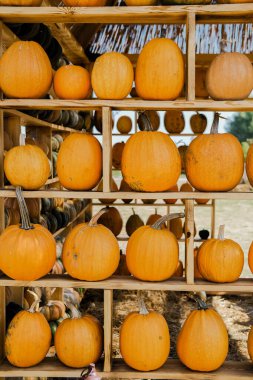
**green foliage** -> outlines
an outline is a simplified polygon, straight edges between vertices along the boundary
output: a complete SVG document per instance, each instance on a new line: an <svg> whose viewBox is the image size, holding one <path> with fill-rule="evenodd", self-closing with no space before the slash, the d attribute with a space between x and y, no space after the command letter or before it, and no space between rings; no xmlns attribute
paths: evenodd
<svg viewBox="0 0 253 380"><path fill-rule="evenodd" d="M243 142L253 138L253 113L251 112L239 112L241 113L236 113L233 117L225 126L226 131L232 134L238 138L240 142Z"/></svg>

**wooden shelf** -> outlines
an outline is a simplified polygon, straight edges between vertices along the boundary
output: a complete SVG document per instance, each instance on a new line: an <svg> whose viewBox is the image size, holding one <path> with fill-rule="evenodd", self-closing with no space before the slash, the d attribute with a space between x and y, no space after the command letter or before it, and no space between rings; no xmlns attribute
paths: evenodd
<svg viewBox="0 0 253 380"><path fill-rule="evenodd" d="M127 241L129 240L129 236L119 236L118 235L117 240L122 242ZM207 240L199 239L194 239L194 243L201 243ZM180 238L182 239L177 239L177 241L181 243L185 243L185 238Z"/></svg>
<svg viewBox="0 0 253 380"><path fill-rule="evenodd" d="M195 292L199 291L233 293L231 294L244 293L253 293L253 279L240 279L233 283L226 283L222 284L218 283L213 283L203 280L196 280L194 284L187 284L185 278L175 278L160 282L150 282L137 280L131 276L113 276L110 278L103 281L96 282L82 281L76 280L66 275L48 275L39 280L33 281L19 281L13 280L4 275L0 276L0 286L23 287L38 287L65 288L70 287L77 288L115 290L157 290L164 291Z"/></svg>
<svg viewBox="0 0 253 380"><path fill-rule="evenodd" d="M197 22L200 23L209 21L214 23L218 23L240 22L245 23L250 22L253 14L253 8L252 4L243 4L243 8L240 4L219 4L221 5L171 6L158 6L126 7L77 7L79 8L70 7L1 7L0 12L1 19L5 22L24 22L61 23L84 23L107 24L117 24L121 23L128 24L155 24L186 23L186 18L188 13L193 12L197 15Z"/></svg>
<svg viewBox="0 0 253 380"><path fill-rule="evenodd" d="M197 133L183 133L179 134L173 133L169 133L167 134L171 137L193 137L198 136L203 134ZM112 136L122 137L131 136L135 134L135 133L124 134L116 133L112 133ZM100 133L93 133L93 136L102 136L102 134ZM136 131L139 132L139 130Z"/></svg>
<svg viewBox="0 0 253 380"><path fill-rule="evenodd" d="M154 209L158 207L184 207L186 206L182 203L169 204L163 203L154 203L150 204L138 203L128 203L128 204L121 202L123 203L111 203L109 204L105 203L93 202L92 204L93 206L97 206L106 207L104 206L115 207L147 207L154 208ZM211 208L214 206L210 203L206 204L195 204L194 207L206 207Z"/></svg>

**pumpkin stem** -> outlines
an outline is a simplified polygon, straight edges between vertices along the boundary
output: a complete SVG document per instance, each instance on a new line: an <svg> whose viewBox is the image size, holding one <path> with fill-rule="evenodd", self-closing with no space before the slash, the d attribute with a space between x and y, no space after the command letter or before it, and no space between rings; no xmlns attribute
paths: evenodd
<svg viewBox="0 0 253 380"><path fill-rule="evenodd" d="M135 211L133 207L132 209L133 215L135 215Z"/></svg>
<svg viewBox="0 0 253 380"><path fill-rule="evenodd" d="M162 217L155 222L151 227L155 229L160 230L162 226L166 221L170 221L170 220L178 218L182 218L186 216L185 215L184 213L172 213L174 214L169 214Z"/></svg>
<svg viewBox="0 0 253 380"><path fill-rule="evenodd" d="M21 224L20 228L25 230L29 230L35 228L31 225L30 221L29 214L26 203L23 196L21 187L19 186L17 187L16 188L16 195L19 207L21 218Z"/></svg>
<svg viewBox="0 0 253 380"><path fill-rule="evenodd" d="M149 118L145 112L145 110L142 114L144 125L144 131L153 131L153 128L151 122Z"/></svg>
<svg viewBox="0 0 253 380"><path fill-rule="evenodd" d="M78 318L82 318L80 317L82 316L80 312L73 304L69 302L65 302L65 303L67 307L71 312L72 316L72 319Z"/></svg>
<svg viewBox="0 0 253 380"><path fill-rule="evenodd" d="M89 224L88 225L92 227L92 226L96 226L97 224L97 222L101 215L102 215L107 212L108 212L108 208L104 207L106 208L101 209L98 213L93 216L89 222Z"/></svg>
<svg viewBox="0 0 253 380"><path fill-rule="evenodd" d="M144 315L150 314L149 313L147 309L144 301L140 291L138 291L137 294L139 306L139 314Z"/></svg>
<svg viewBox="0 0 253 380"><path fill-rule="evenodd" d="M210 134L217 134L218 132L219 123L220 113L216 112L215 111L214 118L211 129Z"/></svg>
<svg viewBox="0 0 253 380"><path fill-rule="evenodd" d="M28 289L27 291L31 294L33 295L34 299L34 300L31 305L29 309L27 310L32 313L33 313L38 311L39 307L40 298L39 297L36 293Z"/></svg>
<svg viewBox="0 0 253 380"><path fill-rule="evenodd" d="M195 299L198 305L198 310L207 310L208 308L206 304L202 299L198 298Z"/></svg>
<svg viewBox="0 0 253 380"><path fill-rule="evenodd" d="M224 235L225 229L225 225L220 225L219 227L218 238L219 240L223 240L225 239Z"/></svg>

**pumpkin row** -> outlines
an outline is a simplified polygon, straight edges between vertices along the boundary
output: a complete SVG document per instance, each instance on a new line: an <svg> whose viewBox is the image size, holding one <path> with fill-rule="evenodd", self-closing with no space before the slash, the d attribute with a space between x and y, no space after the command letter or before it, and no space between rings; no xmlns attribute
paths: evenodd
<svg viewBox="0 0 253 380"><path fill-rule="evenodd" d="M208 307L201 299L197 299L199 309L191 311L180 331L177 340L177 354L181 362L191 370L209 372L218 369L225 361L228 351L229 341L227 329L220 315L213 309ZM168 359L170 352L170 335L169 328L165 319L162 315L154 311L148 311L142 298L139 300L139 312L132 312L125 318L120 329L119 345L121 354L125 362L131 367L140 371L151 371L160 368ZM61 362L70 367L82 368L96 362L101 356L103 349L103 328L97 319L91 315L82 315L74 306L70 305L72 317L64 319L58 326L54 335L54 343L57 356ZM31 367L41 362L49 350L52 337L50 327L44 315L37 311L36 301L29 310L18 312L11 322L7 330L5 342L5 351L7 358L12 365L19 367ZM248 352L253 361L253 328L248 335Z"/></svg>
<svg viewBox="0 0 253 380"><path fill-rule="evenodd" d="M150 100L176 100L182 93L185 82L185 66L182 53L176 43L166 38L155 38L148 42L141 51L137 60L135 75L131 61L124 55L117 52L108 52L97 58L92 69L91 76L88 70L80 66L68 65L60 67L53 76L51 64L47 55L43 49L38 43L31 41L16 41L5 51L0 61L0 83L3 93L10 98L43 98L48 92L53 82L54 90L57 97L61 99L72 99L77 100L89 98L93 90L98 98L116 100L124 99L130 94L135 79L136 93L140 98ZM241 100L247 98L253 89L253 69L250 61L245 54L237 53L223 53L219 55L211 62L205 78L205 86L210 97L216 100ZM242 75L237 77L238 69Z"/></svg>

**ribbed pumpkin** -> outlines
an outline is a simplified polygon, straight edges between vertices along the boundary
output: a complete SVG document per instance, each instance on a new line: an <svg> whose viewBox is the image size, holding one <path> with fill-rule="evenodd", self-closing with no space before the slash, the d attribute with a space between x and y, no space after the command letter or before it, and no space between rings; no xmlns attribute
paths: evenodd
<svg viewBox="0 0 253 380"><path fill-rule="evenodd" d="M177 199L164 199L164 202L167 204L175 204L177 201ZM176 185L172 186L170 189L166 190L169 192L178 192L178 185Z"/></svg>
<svg viewBox="0 0 253 380"><path fill-rule="evenodd" d="M59 150L56 167L60 182L65 188L72 190L89 190L95 187L98 183L102 174L102 151L101 146L97 139L90 134L82 133L73 133L66 137Z"/></svg>
<svg viewBox="0 0 253 380"><path fill-rule="evenodd" d="M31 41L16 41L5 51L0 61L0 76L1 88L5 95L10 98L41 98L47 94L51 86L53 74L50 61L44 50L38 43Z"/></svg>
<svg viewBox="0 0 253 380"><path fill-rule="evenodd" d="M127 265L130 272L134 277L144 281L162 281L171 277L177 268L179 257L179 249L177 240L174 234L167 229L162 229L162 225L168 220L180 217L184 217L184 214L170 214L172 215L167 215L161 218L151 226L144 226L137 229L131 236L127 244L126 255Z"/></svg>
<svg viewBox="0 0 253 380"><path fill-rule="evenodd" d="M56 72L54 76L53 83L55 93L58 98L63 99L68 99L79 100L87 98L90 94L91 90L91 83L89 71L84 68L80 66L74 65L66 65L60 67Z"/></svg>
<svg viewBox="0 0 253 380"><path fill-rule="evenodd" d="M157 0L125 0L126 5L129 6L149 6L157 4Z"/></svg>
<svg viewBox="0 0 253 380"><path fill-rule="evenodd" d="M232 240L224 238L224 224L219 229L219 234L217 239L213 238L206 241L200 246L198 253L198 268L202 276L209 281L221 283L232 282L236 281L239 278L243 268L244 262L244 254L242 249L239 244Z"/></svg>
<svg viewBox="0 0 253 380"><path fill-rule="evenodd" d="M5 174L10 183L14 186L20 186L25 189L30 190L34 190L38 189L43 186L46 182L49 176L50 172L50 168L49 161L47 157L43 151L38 147L34 145L26 145L22 146L17 146L12 148L6 153L4 161L4 168Z"/></svg>
<svg viewBox="0 0 253 380"><path fill-rule="evenodd" d="M145 225L144 224L143 220L140 217L140 216L136 214L133 208L132 209L133 214L127 219L126 226L126 231L128 236L130 236L139 228Z"/></svg>
<svg viewBox="0 0 253 380"><path fill-rule="evenodd" d="M195 94L197 98L208 98L209 96L208 91L207 93L206 86L205 82L206 80L206 76L207 70L202 68L196 68L195 79Z"/></svg>
<svg viewBox="0 0 253 380"><path fill-rule="evenodd" d="M96 363L102 354L103 336L103 331L102 327L97 319L91 315L81 315L79 311L71 304L68 305L71 309L72 318L64 319L57 328L54 338L54 342L57 356L62 363L69 367L76 368L82 368L87 366L91 363Z"/></svg>
<svg viewBox="0 0 253 380"><path fill-rule="evenodd" d="M152 126L152 130L156 132L159 128L160 124L160 118L158 112L154 110L147 110L143 112L140 112L137 119L137 124L140 130L143 131L145 130L146 124L146 118L148 118Z"/></svg>
<svg viewBox="0 0 253 380"><path fill-rule="evenodd" d="M233 189L240 181L242 177L244 169L244 157L241 145L237 138L230 133L218 134L218 126L219 116L216 112L211 130L211 134L198 136L189 145L186 155L186 174L189 181L194 188L201 191L228 191Z"/></svg>
<svg viewBox="0 0 253 380"><path fill-rule="evenodd" d="M228 351L228 335L225 324L219 314L215 310L207 308L206 304L202 301L198 299L199 309L192 311L186 320L179 334L177 341L177 354L181 362L190 369L196 371L209 372L218 369L225 361Z"/></svg>
<svg viewBox="0 0 253 380"><path fill-rule="evenodd" d="M176 43L169 39L165 38L155 38L146 44L142 50L138 58L136 67L135 78L136 89L138 96L144 99L155 100L174 100L179 96L183 88L184 82L184 62L181 50L179 48Z"/></svg>
<svg viewBox="0 0 253 380"><path fill-rule="evenodd" d="M126 116L122 116L118 119L117 124L117 130L122 134L127 134L131 131L132 127L132 119L130 117Z"/></svg>
<svg viewBox="0 0 253 380"><path fill-rule="evenodd" d="M99 199L100 202L104 204L111 204L115 202L116 200L117 199L112 199L108 198L110 199ZM113 192L117 192L118 190L118 188L116 183L113 178L111 182L111 191ZM100 180L102 181L100 181L98 186L97 189L98 192L102 192L103 190L103 179Z"/></svg>
<svg viewBox="0 0 253 380"><path fill-rule="evenodd" d="M68 6L69 7L94 7L105 6L107 1L108 0L63 0L64 5Z"/></svg>
<svg viewBox="0 0 253 380"><path fill-rule="evenodd" d="M127 316L122 325L120 331L120 352L125 362L131 367L140 371L149 371L157 369L163 365L169 356L170 350L170 337L168 325L164 317L160 314L156 312L148 312L143 301L140 304L140 311L131 313Z"/></svg>
<svg viewBox="0 0 253 380"><path fill-rule="evenodd" d="M36 6L40 6L42 2L42 0L0 0L0 5L3 6L30 6L28 7Z"/></svg>
<svg viewBox="0 0 253 380"><path fill-rule="evenodd" d="M5 353L8 360L13 366L24 368L31 367L40 363L45 357L50 347L51 339L51 331L48 323L44 315L34 310L37 303L36 300L28 311L19 311L12 320L7 330L5 341Z"/></svg>
<svg viewBox="0 0 253 380"><path fill-rule="evenodd" d="M249 267L252 273L253 273L253 242L252 242L249 249L248 256L248 261Z"/></svg>
<svg viewBox="0 0 253 380"><path fill-rule="evenodd" d="M15 225L6 228L0 237L0 269L8 276L15 280L32 281L40 278L46 275L52 268L56 259L56 244L54 239L50 232L45 228L38 224L31 225L30 223L29 216L24 199L22 195L21 188L17 187L16 191L19 204L22 223L21 226Z"/></svg>
<svg viewBox="0 0 253 380"><path fill-rule="evenodd" d="M191 116L190 121L190 126L193 133L204 133L205 130L207 126L207 119L205 115L197 112L197 113Z"/></svg>
<svg viewBox="0 0 253 380"><path fill-rule="evenodd" d="M249 148L247 153L246 164L246 171L248 179L252 187L253 185L253 143Z"/></svg>
<svg viewBox="0 0 253 380"><path fill-rule="evenodd" d="M166 111L166 112L164 116L164 123L166 131L172 134L174 133L176 134L180 134L184 129L185 125L185 121L184 117L183 112L179 111L170 111Z"/></svg>
<svg viewBox="0 0 253 380"><path fill-rule="evenodd" d="M123 178L133 190L138 191L154 192L157 191L165 191L176 184L181 172L181 165L180 156L177 147L170 137L163 133L156 131L152 131L152 126L148 118L146 118L146 130L136 133L129 138L126 143L123 152L121 165Z"/></svg>
<svg viewBox="0 0 253 380"><path fill-rule="evenodd" d="M130 61L127 57L120 53L114 52L108 52L97 58L94 64L91 77L93 90L98 98L103 99L111 99L115 100L120 99L124 99L131 92L134 76L133 68Z"/></svg>
<svg viewBox="0 0 253 380"><path fill-rule="evenodd" d="M122 179L120 186L119 191L124 192L131 192L132 190L128 184L123 180L125 179ZM131 203L132 199L122 199L124 203L129 204L127 203Z"/></svg>
<svg viewBox="0 0 253 380"><path fill-rule="evenodd" d="M252 325L248 336L247 346L249 355L251 360L253 361L253 328Z"/></svg>
<svg viewBox="0 0 253 380"><path fill-rule="evenodd" d="M115 144L114 144L112 148L112 164L115 169L121 169L121 164L122 156L125 145L125 143L123 142L119 142Z"/></svg>
<svg viewBox="0 0 253 380"><path fill-rule="evenodd" d="M248 57L241 53L233 52L231 53L223 53L215 57L211 63L207 72L206 81L206 87L209 94L214 100L242 100L248 97L252 90L253 86L253 70L252 65ZM241 75L237 75L239 71Z"/></svg>
<svg viewBox="0 0 253 380"><path fill-rule="evenodd" d="M123 221L121 216L117 208L113 207L106 207L106 212L102 214L98 220L99 224L101 224L110 229L115 236L118 236L120 233L122 229L123 225Z"/></svg>
<svg viewBox="0 0 253 380"><path fill-rule="evenodd" d="M118 242L112 232L107 228L97 223L97 221L105 210L100 210L91 220L88 224L85 224L80 227L75 227L68 235L64 243L62 257L63 264L66 270L71 277L81 280L92 281L98 281L103 280L111 276L116 270L119 263L120 257Z"/></svg>

